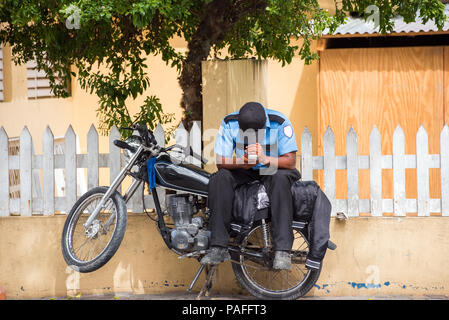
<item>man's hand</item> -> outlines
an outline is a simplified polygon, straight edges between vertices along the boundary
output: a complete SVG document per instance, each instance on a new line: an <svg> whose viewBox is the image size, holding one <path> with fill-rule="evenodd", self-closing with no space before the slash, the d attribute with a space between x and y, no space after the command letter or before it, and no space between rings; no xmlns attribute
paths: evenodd
<svg viewBox="0 0 449 320"><path fill-rule="evenodd" d="M259 143L255 143L257 144L252 144L247 146L245 152L246 150L246 154L244 155L257 155L257 163L266 164L268 163L268 158L265 153L262 147Z"/></svg>
<svg viewBox="0 0 449 320"><path fill-rule="evenodd" d="M259 144L255 144L247 146L246 151L242 158L227 158L217 155L216 159L217 161L217 169L223 168L231 170L240 168L248 170L260 163L265 164L267 160L265 154L261 145ZM249 159L248 156L251 155L257 155L257 159Z"/></svg>
<svg viewBox="0 0 449 320"><path fill-rule="evenodd" d="M267 166L271 166L279 168L290 169L294 169L296 166L296 152L292 152L284 154L279 157L270 157L266 155L262 147L259 143L255 143L257 144L248 145L245 156L248 154L256 154L258 158L257 157L257 162Z"/></svg>

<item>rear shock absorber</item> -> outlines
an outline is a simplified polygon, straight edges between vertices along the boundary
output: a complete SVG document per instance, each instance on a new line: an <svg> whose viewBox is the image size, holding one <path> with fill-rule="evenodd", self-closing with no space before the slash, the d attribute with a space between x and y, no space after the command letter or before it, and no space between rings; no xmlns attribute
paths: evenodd
<svg viewBox="0 0 449 320"><path fill-rule="evenodd" d="M270 246L270 242L268 230L268 226L264 218L263 220L262 218L261 222L262 232L264 244L265 248L269 248Z"/></svg>

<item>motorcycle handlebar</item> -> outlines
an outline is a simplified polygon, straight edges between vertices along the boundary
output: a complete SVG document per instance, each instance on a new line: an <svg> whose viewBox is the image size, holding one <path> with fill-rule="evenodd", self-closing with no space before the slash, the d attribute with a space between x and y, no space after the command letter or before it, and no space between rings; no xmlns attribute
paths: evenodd
<svg viewBox="0 0 449 320"><path fill-rule="evenodd" d="M151 130L149 130L145 124L133 124L130 128L126 127L119 128L125 130L137 130L143 140L148 147L153 143L156 147L158 144ZM163 151L168 151L175 147L179 147L185 153L200 161L204 164L207 164L208 160L201 155L194 152L191 146L189 148L178 145L174 145L167 148L160 149ZM121 148L131 150L129 151L135 152L135 148L132 147L120 140L115 140L114 143L117 146Z"/></svg>
<svg viewBox="0 0 449 320"><path fill-rule="evenodd" d="M146 124L132 124L130 128L126 127L122 127L121 129L126 130L136 130L138 131L140 136L144 142L147 147L151 147L151 144L157 145L157 142L154 136L152 131L147 128Z"/></svg>
<svg viewBox="0 0 449 320"><path fill-rule="evenodd" d="M136 152L136 148L135 148L131 146L125 142L121 140L114 140L114 145L116 145L118 147L123 149L127 149L132 152Z"/></svg>

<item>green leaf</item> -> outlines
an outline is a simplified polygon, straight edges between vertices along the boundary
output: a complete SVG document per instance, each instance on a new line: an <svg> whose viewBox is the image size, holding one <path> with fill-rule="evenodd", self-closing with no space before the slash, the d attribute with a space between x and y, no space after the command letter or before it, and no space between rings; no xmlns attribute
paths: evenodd
<svg viewBox="0 0 449 320"><path fill-rule="evenodd" d="M364 16L366 8L373 5L377 7L380 32L385 33L392 30L392 19L397 15L402 15L405 21L414 21L418 13L424 22L431 20L441 29L447 18L444 13L444 5L438 0L337 0L335 16L322 9L318 0L293 0L289 1L269 0L239 1L219 0L85 0L81 1L61 0L5 0L0 2L0 41L11 44L14 63L24 63L38 56L38 66L48 74L52 88L57 96L64 97L68 96L65 86L71 77L75 77L83 89L98 96L97 114L101 129L107 130L113 125L142 121L153 128L159 122L166 124L174 121L174 116L165 114L163 106L155 96L148 96L136 114L130 114L127 104L146 92L150 88L150 78L148 74L152 67L149 57L157 55L169 66L181 74L188 68L200 68L202 60L215 57L226 60L244 58L273 59L279 61L283 66L292 62L294 57L299 57L308 64L319 58L311 44L328 28L331 32L344 22L348 12L358 12ZM177 36L183 38L194 55L201 55L197 62L189 52L175 46ZM187 81L189 86L201 88L201 77ZM67 28L69 18L79 21L79 28ZM302 46L297 45L297 39L302 39ZM195 113L185 111L185 117ZM75 66L76 73L69 68ZM152 77L151 81L161 81Z"/></svg>

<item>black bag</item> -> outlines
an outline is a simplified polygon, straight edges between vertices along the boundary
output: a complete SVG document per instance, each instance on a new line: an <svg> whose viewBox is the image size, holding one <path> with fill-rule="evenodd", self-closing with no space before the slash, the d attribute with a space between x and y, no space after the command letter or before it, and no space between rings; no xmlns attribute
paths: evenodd
<svg viewBox="0 0 449 320"><path fill-rule="evenodd" d="M291 190L294 204L294 209L293 220L307 222L307 226L308 238L310 243L308 256L307 257L306 266L318 269L321 265L321 262L325 255L327 249L330 236L329 227L332 207L328 198L320 188L316 182L312 181L296 181L292 186Z"/></svg>
<svg viewBox="0 0 449 320"><path fill-rule="evenodd" d="M238 232L238 233L245 234L250 230L253 224L256 214L258 210L258 193L261 183L256 180L256 181L238 186L235 191L234 195L233 210L233 219L231 225L231 229Z"/></svg>
<svg viewBox="0 0 449 320"><path fill-rule="evenodd" d="M302 221L309 222L312 216L315 203L319 188L318 184L314 181L299 181L299 180L292 184L291 190L292 194L294 211L293 216L293 221Z"/></svg>
<svg viewBox="0 0 449 320"><path fill-rule="evenodd" d="M298 181L292 184L291 191L294 211L293 216L293 225L296 221L301 223L301 226L306 226L306 231L309 242L309 252L306 262L306 266L317 269L321 267L321 262L326 252L330 235L329 230L331 211L331 204L327 197L315 181ZM244 235L250 230L257 215L266 210L269 204L263 184L258 181L241 185L235 190L235 194L233 206L233 220L231 224L231 229L236 232Z"/></svg>

